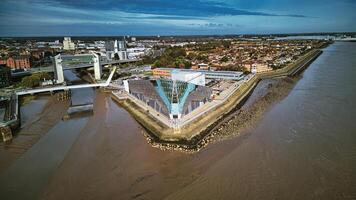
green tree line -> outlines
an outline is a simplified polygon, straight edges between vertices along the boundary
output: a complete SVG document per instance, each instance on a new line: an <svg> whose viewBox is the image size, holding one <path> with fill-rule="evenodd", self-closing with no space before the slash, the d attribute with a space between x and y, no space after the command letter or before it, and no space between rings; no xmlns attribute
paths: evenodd
<svg viewBox="0 0 356 200"><path fill-rule="evenodd" d="M185 49L180 47L171 47L167 49L166 49L164 53L159 57L156 60L153 64L154 67L164 67L183 68L190 68L191 66L191 61L187 59L186 58L186 54L187 56Z"/></svg>
<svg viewBox="0 0 356 200"><path fill-rule="evenodd" d="M27 76L22 79L21 84L24 88L25 87L31 88L36 87L40 85L41 81L46 80L51 80L52 78L52 77L49 73L41 72L40 73L36 73L31 75L32 76Z"/></svg>

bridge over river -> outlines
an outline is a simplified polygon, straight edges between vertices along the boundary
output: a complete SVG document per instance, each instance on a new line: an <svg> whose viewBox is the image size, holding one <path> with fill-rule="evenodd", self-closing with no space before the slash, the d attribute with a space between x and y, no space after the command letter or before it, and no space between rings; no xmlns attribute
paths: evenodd
<svg viewBox="0 0 356 200"><path fill-rule="evenodd" d="M39 67L35 68L31 68L25 71L16 72L12 72L12 76L15 77L19 77L29 75L34 73L43 72L55 72L56 70L56 66L52 65L51 66ZM83 68L87 68L94 67L94 63L90 60L88 61L83 61L81 64L80 62L75 64L64 64L63 66L63 70L67 70ZM120 64L133 63L141 60L139 59L129 59L125 60L121 60L101 61L101 66L119 65ZM87 55L88 56L87 54L83 54L83 55ZM67 57L70 58L70 56ZM74 57L72 56L71 56L72 58Z"/></svg>

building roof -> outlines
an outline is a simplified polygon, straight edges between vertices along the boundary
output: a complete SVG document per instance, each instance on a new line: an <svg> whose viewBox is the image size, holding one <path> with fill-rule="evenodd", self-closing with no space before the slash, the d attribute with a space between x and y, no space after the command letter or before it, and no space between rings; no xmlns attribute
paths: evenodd
<svg viewBox="0 0 356 200"><path fill-rule="evenodd" d="M202 86L198 86L194 84L181 81L174 81L166 79L160 79L155 81L143 80L129 80L130 93L141 94L150 99L157 100L155 101L165 108L161 112L174 115L187 113L188 107L192 101L205 101L205 99L209 98L211 93L209 88Z"/></svg>
<svg viewBox="0 0 356 200"><path fill-rule="evenodd" d="M156 88L161 98L166 105L170 112L170 113L175 114L182 113L184 104L190 92L191 92L195 89L195 85L193 84L181 81L177 81L167 80L161 79L163 80L156 80L157 86ZM179 106L174 106L174 105L178 105Z"/></svg>
<svg viewBox="0 0 356 200"><path fill-rule="evenodd" d="M8 56L0 58L2 60L6 60L10 58L15 59L28 59L31 57L27 55L16 55L14 56Z"/></svg>
<svg viewBox="0 0 356 200"><path fill-rule="evenodd" d="M175 73L180 72L196 72L209 73L222 74L226 75L231 74L242 75L243 73L244 72L236 71L218 71L204 70L188 69L184 69L168 68L156 68L154 69L163 70L168 70L172 72L173 70Z"/></svg>
<svg viewBox="0 0 356 200"><path fill-rule="evenodd" d="M11 69L4 64L0 64L0 71L3 71L1 72L6 71L11 72Z"/></svg>

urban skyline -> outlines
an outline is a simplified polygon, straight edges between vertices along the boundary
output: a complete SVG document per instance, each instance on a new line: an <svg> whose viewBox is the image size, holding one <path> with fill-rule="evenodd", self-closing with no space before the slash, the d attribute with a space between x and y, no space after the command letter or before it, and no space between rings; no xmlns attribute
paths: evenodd
<svg viewBox="0 0 356 200"><path fill-rule="evenodd" d="M86 36L111 35L196 35L219 34L262 34L285 33L330 32L356 32L356 26L353 22L356 17L354 11L356 7L356 2L349 0L335 1L325 0L283 2L279 0L257 1L250 1L246 2L225 0L205 1L196 0L190 1L183 0L173 2L160 0L110 1L112 0L98 2L55 0L25 0L15 1L4 0L0 6L3 11L0 15L2 28L0 32L0 36L38 36L71 35Z"/></svg>

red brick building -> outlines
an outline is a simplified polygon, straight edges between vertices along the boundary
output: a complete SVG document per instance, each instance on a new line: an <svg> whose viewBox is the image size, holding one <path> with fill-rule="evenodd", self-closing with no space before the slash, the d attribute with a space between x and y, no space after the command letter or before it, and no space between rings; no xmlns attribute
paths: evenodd
<svg viewBox="0 0 356 200"><path fill-rule="evenodd" d="M15 57L1 58L0 59L0 64L4 64L12 69L27 69L31 68L31 66L30 61L28 56L13 56Z"/></svg>

